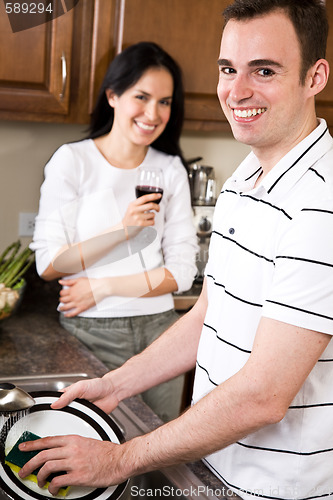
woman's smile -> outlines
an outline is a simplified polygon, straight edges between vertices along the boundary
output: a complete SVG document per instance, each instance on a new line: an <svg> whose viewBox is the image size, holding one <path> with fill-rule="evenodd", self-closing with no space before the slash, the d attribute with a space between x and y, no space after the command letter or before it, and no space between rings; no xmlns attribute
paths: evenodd
<svg viewBox="0 0 333 500"><path fill-rule="evenodd" d="M131 87L119 96L112 94L109 95L109 103L114 109L114 123L111 131L111 135L118 136L130 142L134 145L146 147L156 140L163 132L170 118L173 89L173 80L171 75L165 68L151 68L145 72L139 80Z"/></svg>
<svg viewBox="0 0 333 500"><path fill-rule="evenodd" d="M155 130L156 126L157 125L152 125L136 120L135 122L138 127L143 130L152 132L153 131Z"/></svg>

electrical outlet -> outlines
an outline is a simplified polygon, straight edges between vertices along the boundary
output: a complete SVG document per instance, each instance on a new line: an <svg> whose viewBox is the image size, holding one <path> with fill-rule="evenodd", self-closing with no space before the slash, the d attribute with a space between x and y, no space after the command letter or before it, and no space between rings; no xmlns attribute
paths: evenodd
<svg viewBox="0 0 333 500"><path fill-rule="evenodd" d="M32 236L34 231L35 225L35 219L37 215L37 213L32 212L34 213L19 213L19 236Z"/></svg>

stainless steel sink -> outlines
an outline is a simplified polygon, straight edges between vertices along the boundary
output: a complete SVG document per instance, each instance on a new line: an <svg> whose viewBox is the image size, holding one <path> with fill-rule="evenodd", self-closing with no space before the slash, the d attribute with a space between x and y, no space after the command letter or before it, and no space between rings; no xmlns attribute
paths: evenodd
<svg viewBox="0 0 333 500"><path fill-rule="evenodd" d="M152 472L144 474L130 480L128 486L121 497L121 500L127 500L135 498L142 500L154 498L176 498L180 500L189 499L208 499L212 500L223 497L215 495L215 491L211 488L207 488L189 468L185 465L179 466ZM10 382L25 390L26 392L41 391L58 391L78 380L92 377L86 373L77 373L75 374L65 374L34 376L1 378L1 382ZM152 430L128 408L125 403L120 403L111 415L122 431L127 440ZM8 500L8 496L0 490L0 500Z"/></svg>

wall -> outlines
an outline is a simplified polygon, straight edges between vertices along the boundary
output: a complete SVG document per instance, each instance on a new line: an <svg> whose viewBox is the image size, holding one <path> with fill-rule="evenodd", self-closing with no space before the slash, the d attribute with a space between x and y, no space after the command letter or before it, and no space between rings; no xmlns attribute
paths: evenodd
<svg viewBox="0 0 333 500"><path fill-rule="evenodd" d="M56 148L63 143L80 138L84 132L84 127L75 125L19 122L0 122L0 169L1 173L0 192L0 253L8 244L18 239L19 212L38 212L39 191L43 178L43 167ZM20 237L22 244L26 244L32 239Z"/></svg>
<svg viewBox="0 0 333 500"><path fill-rule="evenodd" d="M208 133L198 132L184 132L181 141L181 145L185 158L189 159L200 156L204 159L200 163L207 165L213 166L215 170L215 175L217 182L217 193L219 193L223 183L234 171L240 163L250 151L249 147L239 143L234 139L231 133L212 132Z"/></svg>
<svg viewBox="0 0 333 500"><path fill-rule="evenodd" d="M85 126L48 123L9 122L0 122L0 234L0 252L12 242L18 239L18 232L19 212L38 212L39 191L43 178L43 169L45 164L54 151L63 143L82 138L85 134ZM182 137L181 144L185 157L190 158L197 156L203 156L202 164L215 166L218 189L249 151L248 147L241 145L234 140L230 134L189 132L185 132ZM30 238L21 237L22 245L30 243Z"/></svg>

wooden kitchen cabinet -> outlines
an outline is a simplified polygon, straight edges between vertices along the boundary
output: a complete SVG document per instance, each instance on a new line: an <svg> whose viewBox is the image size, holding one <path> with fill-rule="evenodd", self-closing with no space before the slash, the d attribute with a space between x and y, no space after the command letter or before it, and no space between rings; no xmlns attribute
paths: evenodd
<svg viewBox="0 0 333 500"><path fill-rule="evenodd" d="M156 42L168 51L179 63L183 72L186 96L185 111L186 127L193 129L217 129L225 126L226 122L220 107L216 93L216 88L218 80L218 68L217 64L223 23L222 11L230 0L166 0L125 0L125 4L123 20L124 24L123 33L123 48L140 40L151 40Z"/></svg>
<svg viewBox="0 0 333 500"><path fill-rule="evenodd" d="M217 62L223 23L222 11L230 0L209 0L209 8L206 0L117 0L114 11L115 27L110 47L103 45L104 55L108 54L100 64L101 74L95 78L94 88L90 91L95 98L103 76L107 68L107 63L115 53L139 41L154 41L160 45L173 56L182 68L185 90L185 129L215 130L230 130L220 106L216 93L218 77L218 69ZM104 23L110 21L110 16L108 12L103 13L109 0L100 0L100 27L105 31ZM101 44L99 58L103 53Z"/></svg>
<svg viewBox="0 0 333 500"><path fill-rule="evenodd" d="M73 11L54 20L38 26L13 33L10 23L5 10L5 5L1 1L0 8L0 107L3 114L14 112L23 113L47 113L64 115L68 113L69 105L69 76L71 69L71 58L73 31ZM27 23L30 17L27 13Z"/></svg>
<svg viewBox="0 0 333 500"><path fill-rule="evenodd" d="M216 89L218 78L217 62L223 25L222 11L232 0L174 0L123 0L123 21L122 46L126 47L140 40L153 40L163 46L179 63L183 70L186 94L185 113L185 128L190 129L213 130L230 130L229 126L221 109L216 94ZM331 76L325 91L320 94L317 99L317 115L326 119L332 131L333 128L333 1L326 1L331 29L329 36L326 56L331 66Z"/></svg>
<svg viewBox="0 0 333 500"><path fill-rule="evenodd" d="M72 2L65 0L54 0L53 5L64 13L51 21L21 31L13 32L10 22L5 10L5 3L0 1L0 119L78 123L88 123L96 80L101 79L99 67L100 62L112 56L112 41L116 0L78 0L74 8L65 10ZM100 11L100 4L103 4L103 13L107 18L104 24ZM99 50L103 44L103 55Z"/></svg>
<svg viewBox="0 0 333 500"><path fill-rule="evenodd" d="M4 8L4 2L0 3L0 119L36 120L75 123L89 123L89 118L107 67L117 51L139 41L146 40L157 42L169 52L179 63L183 71L186 97L185 106L185 129L200 130L230 130L216 96L216 89L218 78L217 60L223 23L222 12L230 0L154 0L78 0L75 7L49 23L17 33L12 33ZM326 119L333 129L333 74L327 87L317 100L318 115ZM333 29L331 29L327 56L333 72ZM327 3L331 27L333 27L333 1ZM64 84L62 72L65 57L66 63L67 79ZM58 0L63 6L68 0Z"/></svg>
<svg viewBox="0 0 333 500"><path fill-rule="evenodd" d="M332 0L328 0L330 1L326 1L326 5L328 13L330 28L328 40L326 57L330 65L330 76L325 90L318 95L316 102L317 116L324 118L327 122L330 128L331 133L333 133L333 4Z"/></svg>
<svg viewBox="0 0 333 500"><path fill-rule="evenodd" d="M222 24L222 10L228 0L210 0L208 9L206 0L80 0L74 9L46 24L13 34L3 6L0 2L0 57L5 63L0 71L0 119L9 119L87 123L101 83L107 67L117 50L142 40L155 41L164 47L181 65L184 75L186 95L186 128L205 129L215 129L226 123L216 95L216 88L218 75L217 62ZM67 82L63 82L62 67L65 56L67 67Z"/></svg>

